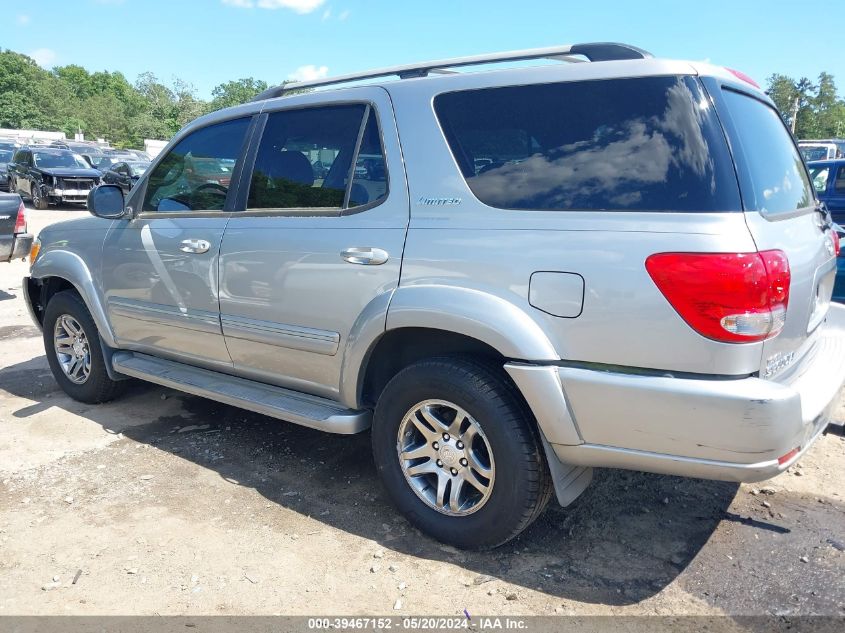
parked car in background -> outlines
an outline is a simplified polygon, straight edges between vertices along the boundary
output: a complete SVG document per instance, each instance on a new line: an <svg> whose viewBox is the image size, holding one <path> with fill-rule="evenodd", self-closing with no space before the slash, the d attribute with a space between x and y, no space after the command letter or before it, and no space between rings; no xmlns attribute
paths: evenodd
<svg viewBox="0 0 845 633"><path fill-rule="evenodd" d="M803 140L798 142L798 146L803 158L808 163L813 161L833 159L845 157L845 140L835 139L828 139L826 140Z"/></svg>
<svg viewBox="0 0 845 633"><path fill-rule="evenodd" d="M16 194L10 194L0 193L0 262L7 262L17 259L25 258L29 254L33 240L33 236L27 232L27 226L24 205L20 196Z"/></svg>
<svg viewBox="0 0 845 633"><path fill-rule="evenodd" d="M9 191L8 172L8 163L12 160L15 150L11 148L6 148L0 145L0 190Z"/></svg>
<svg viewBox="0 0 845 633"><path fill-rule="evenodd" d="M817 199L824 203L831 215L834 222L840 227L845 226L845 159L809 162L808 168ZM841 256L837 260L837 272L833 292L833 300L845 303L845 257Z"/></svg>
<svg viewBox="0 0 845 633"><path fill-rule="evenodd" d="M114 156L100 155L92 158L93 163L92 167L102 172L108 171L113 165L129 159L129 156Z"/></svg>
<svg viewBox="0 0 845 633"><path fill-rule="evenodd" d="M102 181L105 184L114 184L120 186L126 195L139 179L146 171L150 164L149 162L135 161L123 161L111 165L109 169L103 172Z"/></svg>
<svg viewBox="0 0 845 633"><path fill-rule="evenodd" d="M89 194L90 216L43 229L40 251L23 286L55 379L68 396L89 404L110 400L131 376L327 432L350 434L369 430L374 465L390 498L415 527L454 546L477 549L499 546L537 519L552 495L568 506L589 486L594 467L622 468L708 479L754 482L774 477L800 460L833 420L845 376L845 306L830 303L839 245L828 215L818 211L810 178L792 136L769 97L742 73L705 63L658 59L631 45L596 43L437 61L271 88L249 103L209 114L185 126L128 195L107 184ZM560 63L480 72L428 73L473 65L551 58ZM329 170L316 180L313 156ZM562 63L582 55L585 63Z"/></svg>
<svg viewBox="0 0 845 633"><path fill-rule="evenodd" d="M44 147L25 147L17 151L8 167L10 192L28 196L36 209L46 209L49 204L64 203L85 204L89 192L101 182L101 172L91 167L84 159L69 150Z"/></svg>
<svg viewBox="0 0 845 633"><path fill-rule="evenodd" d="M103 150L98 146L91 143L86 143L69 141L67 144L67 148L84 158L88 162L91 167L95 167L96 160L103 155Z"/></svg>
<svg viewBox="0 0 845 633"><path fill-rule="evenodd" d="M145 152L140 150L130 149L129 152L134 155L137 160L144 162L151 162L151 157Z"/></svg>
<svg viewBox="0 0 845 633"><path fill-rule="evenodd" d="M836 160L814 161L807 164L817 198L826 205L831 214L834 221L841 226L845 226L845 158Z"/></svg>

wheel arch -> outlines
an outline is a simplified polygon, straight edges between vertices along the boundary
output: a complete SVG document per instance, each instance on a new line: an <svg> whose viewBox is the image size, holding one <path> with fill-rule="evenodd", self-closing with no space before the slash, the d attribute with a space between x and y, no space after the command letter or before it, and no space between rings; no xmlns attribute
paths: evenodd
<svg viewBox="0 0 845 633"><path fill-rule="evenodd" d="M426 356L473 352L482 356L495 357L503 364L509 360L558 361L560 357L550 339L537 322L520 307L501 297L475 289L436 285L420 285L400 288L378 296L362 312L345 343L340 384L340 400L352 408L362 407L365 383L374 363L384 362L386 357L392 366L397 363L385 351L392 352L392 356L402 356L402 348L409 345L416 350L425 342L429 345ZM414 351L404 353L411 363L419 358Z"/></svg>
<svg viewBox="0 0 845 633"><path fill-rule="evenodd" d="M27 287L27 299L31 302L30 311L39 323L43 322L43 312L50 298L58 292L71 289L77 292L90 312L104 344L112 348L117 348L115 339L92 275L86 263L77 253L61 250L51 250L43 254L35 261Z"/></svg>

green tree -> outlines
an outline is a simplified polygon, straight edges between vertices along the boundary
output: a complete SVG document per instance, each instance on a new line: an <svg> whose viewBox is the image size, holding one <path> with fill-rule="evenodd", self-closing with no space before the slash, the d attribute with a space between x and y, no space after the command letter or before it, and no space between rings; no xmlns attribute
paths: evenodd
<svg viewBox="0 0 845 633"><path fill-rule="evenodd" d="M268 88L267 82L250 77L228 82L216 86L212 91L212 100L209 104L209 111L213 111L245 103Z"/></svg>
<svg viewBox="0 0 845 633"><path fill-rule="evenodd" d="M805 77L795 80L785 75L775 74L767 78L768 93L780 111L787 124L794 129L796 137L800 139L839 137L845 135L845 102L838 95L834 77L823 71L815 84Z"/></svg>

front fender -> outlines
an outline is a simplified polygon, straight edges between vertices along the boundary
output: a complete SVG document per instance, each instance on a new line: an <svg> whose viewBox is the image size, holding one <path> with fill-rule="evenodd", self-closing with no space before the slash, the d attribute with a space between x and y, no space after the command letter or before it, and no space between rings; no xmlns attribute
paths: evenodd
<svg viewBox="0 0 845 633"><path fill-rule="evenodd" d="M52 277L58 277L71 283L81 296L93 318L103 342L110 347L116 349L117 345L93 277L86 263L78 254L63 250L49 250L37 258L30 273L32 279L41 280Z"/></svg>

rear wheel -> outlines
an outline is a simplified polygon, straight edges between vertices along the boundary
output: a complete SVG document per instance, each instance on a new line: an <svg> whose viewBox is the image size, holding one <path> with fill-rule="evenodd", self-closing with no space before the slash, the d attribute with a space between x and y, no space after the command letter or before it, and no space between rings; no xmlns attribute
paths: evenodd
<svg viewBox="0 0 845 633"><path fill-rule="evenodd" d="M108 376L96 326L85 304L75 291L63 291L53 296L46 307L43 328L43 337L47 359L54 377L62 389L73 399L90 404L105 402L114 398L124 389L124 383L111 380Z"/></svg>
<svg viewBox="0 0 845 633"><path fill-rule="evenodd" d="M392 500L415 526L438 540L466 549L485 549L501 545L520 533L539 515L550 497L551 483L544 457L525 406L516 390L497 369L478 362L448 358L439 358L418 362L404 369L391 380L379 399L373 422L372 443L377 468Z"/></svg>
<svg viewBox="0 0 845 633"><path fill-rule="evenodd" d="M34 208L38 210L44 210L48 208L48 199L41 190L40 185L34 184L33 183L31 191L31 197L32 203Z"/></svg>

